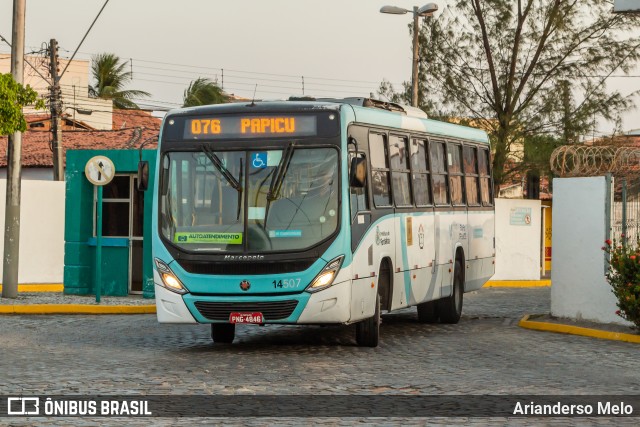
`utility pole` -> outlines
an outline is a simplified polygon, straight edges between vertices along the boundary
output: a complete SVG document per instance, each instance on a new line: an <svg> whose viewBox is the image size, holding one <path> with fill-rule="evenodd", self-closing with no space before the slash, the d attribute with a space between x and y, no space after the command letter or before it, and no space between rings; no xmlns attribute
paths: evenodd
<svg viewBox="0 0 640 427"><path fill-rule="evenodd" d="M418 74L419 70L419 21L420 15L418 11L419 7L415 6L413 8L413 35L412 52L413 56L412 61L412 88L411 103L413 107L419 107L418 98L418 94L419 78Z"/></svg>
<svg viewBox="0 0 640 427"><path fill-rule="evenodd" d="M7 151L7 176L4 247L2 297L16 299L18 292L19 241L20 237L20 212L21 190L21 154L22 132L15 132L9 139ZM16 82L23 84L24 80L24 57L26 0L14 0L13 7L12 40L11 69L12 75Z"/></svg>
<svg viewBox="0 0 640 427"><path fill-rule="evenodd" d="M59 72L59 67L58 44L55 39L51 39L49 47L50 67L50 73L52 81L50 88L50 108L52 128L53 174L53 181L63 181L64 179L62 160L62 131L61 124L62 102Z"/></svg>

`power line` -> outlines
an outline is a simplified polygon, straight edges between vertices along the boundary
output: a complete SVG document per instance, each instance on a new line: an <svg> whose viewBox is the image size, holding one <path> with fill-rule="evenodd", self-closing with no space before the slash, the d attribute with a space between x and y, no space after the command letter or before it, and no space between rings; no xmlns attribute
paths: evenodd
<svg viewBox="0 0 640 427"><path fill-rule="evenodd" d="M60 75L60 77L62 77L73 60L76 54L94 25L97 20L106 6L110 0L106 0L104 4L93 21L80 42L73 54L71 58L68 62L65 68Z"/></svg>

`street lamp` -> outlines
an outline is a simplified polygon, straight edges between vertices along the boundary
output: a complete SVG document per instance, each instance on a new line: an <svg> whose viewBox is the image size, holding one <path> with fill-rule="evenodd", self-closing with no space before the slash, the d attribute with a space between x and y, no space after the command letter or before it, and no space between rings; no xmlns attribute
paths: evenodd
<svg viewBox="0 0 640 427"><path fill-rule="evenodd" d="M411 98L412 106L418 107L418 67L419 59L418 51L419 17L423 17L430 16L439 9L436 3L429 3L421 7L414 6L412 11L410 10L394 6L383 6L380 10L381 13L394 14L400 14L413 13L413 52L412 75L412 96Z"/></svg>

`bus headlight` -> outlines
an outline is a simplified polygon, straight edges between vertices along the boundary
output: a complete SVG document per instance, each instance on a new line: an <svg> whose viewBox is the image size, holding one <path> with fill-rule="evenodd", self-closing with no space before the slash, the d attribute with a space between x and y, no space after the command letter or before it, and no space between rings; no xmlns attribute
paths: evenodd
<svg viewBox="0 0 640 427"><path fill-rule="evenodd" d="M166 263L156 258L154 258L155 264L161 278L163 286L167 289L173 292L180 294L184 294L188 292L188 290L180 281L175 275Z"/></svg>
<svg viewBox="0 0 640 427"><path fill-rule="evenodd" d="M311 284L306 290L308 292L316 292L331 286L341 266L344 259L344 255L335 258L328 263L327 264L314 279Z"/></svg>

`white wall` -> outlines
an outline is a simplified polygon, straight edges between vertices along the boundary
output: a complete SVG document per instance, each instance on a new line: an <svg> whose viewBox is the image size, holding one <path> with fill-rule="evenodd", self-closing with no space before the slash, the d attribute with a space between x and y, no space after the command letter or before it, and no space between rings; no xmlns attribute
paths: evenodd
<svg viewBox="0 0 640 427"><path fill-rule="evenodd" d="M554 316L588 320L604 323L613 323L628 324L616 314L616 300L605 277L605 257L601 249L606 239L606 231L610 226L607 222L606 212L607 186L605 177L586 177L584 178L557 178L553 180L554 200L552 211L553 228L552 233L553 261L551 297L551 312Z"/></svg>
<svg viewBox="0 0 640 427"><path fill-rule="evenodd" d="M496 257L495 274L491 280L540 280L541 214L541 200L509 199L503 199L497 198L495 202L496 214L495 219Z"/></svg>
<svg viewBox="0 0 640 427"><path fill-rule="evenodd" d="M53 169L50 167L37 168L35 167L22 167L22 180L34 180L53 181ZM0 180L6 180L6 167L0 167ZM4 203L4 199L0 202L0 203Z"/></svg>
<svg viewBox="0 0 640 427"><path fill-rule="evenodd" d="M65 182L31 181L24 180L21 185L21 214L19 264L18 283L63 283L64 253L65 190ZM2 179L0 183L0 223L4 229L4 224L6 201L6 180ZM0 240L0 255L4 260L4 236ZM2 262L0 262L0 282L2 278Z"/></svg>

